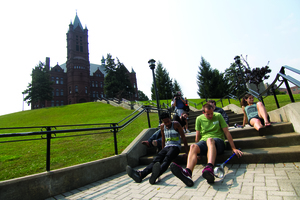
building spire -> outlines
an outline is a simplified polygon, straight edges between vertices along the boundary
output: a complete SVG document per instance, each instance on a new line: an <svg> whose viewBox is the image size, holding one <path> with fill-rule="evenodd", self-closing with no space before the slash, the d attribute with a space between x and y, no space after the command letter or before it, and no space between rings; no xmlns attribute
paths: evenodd
<svg viewBox="0 0 300 200"><path fill-rule="evenodd" d="M76 9L76 14L73 25L74 25L73 30L77 28L78 25L81 29L82 31L83 29L82 25L77 14L77 10Z"/></svg>

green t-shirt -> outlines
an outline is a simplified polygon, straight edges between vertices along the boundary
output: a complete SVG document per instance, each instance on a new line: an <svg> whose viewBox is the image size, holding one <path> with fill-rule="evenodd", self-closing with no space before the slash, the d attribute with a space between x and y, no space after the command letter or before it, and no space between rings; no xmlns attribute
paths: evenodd
<svg viewBox="0 0 300 200"><path fill-rule="evenodd" d="M201 137L200 141L205 141L209 138L217 138L222 139L225 143L225 137L224 133L222 129L226 127L227 127L227 125L224 119L220 113L213 112L213 118L210 120L206 118L204 114L201 115L196 118L195 126L195 130L200 132Z"/></svg>

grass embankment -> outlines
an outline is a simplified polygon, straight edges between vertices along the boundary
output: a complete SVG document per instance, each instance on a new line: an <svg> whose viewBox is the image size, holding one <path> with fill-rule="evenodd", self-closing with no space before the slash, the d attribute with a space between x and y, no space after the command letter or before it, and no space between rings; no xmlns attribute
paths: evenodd
<svg viewBox="0 0 300 200"><path fill-rule="evenodd" d="M7 127L49 126L58 125L86 124L107 123L117 123L124 118L132 113L132 110L127 110L121 107L114 107L110 105L101 103L93 103L76 104L65 106L48 108L26 111L0 116L0 128ZM96 160L115 155L113 132L103 133L105 131L92 131L100 133L98 134L75 137L59 138L57 137L84 134L92 132L66 133L57 134L55 139L51 139L51 170L57 169L78 164ZM2 143L2 141L33 139L38 139L42 137L40 135L36 136L28 136L18 137L0 138L0 181L6 180L23 176L42 172L46 171L46 140L34 140L22 142L14 142ZM118 153L121 153L135 138L142 130L148 128L147 114L145 113L138 118L123 130L117 133ZM0 133L11 133L40 131L40 127L35 129L17 130L0 130ZM159 116L155 113L150 113L151 126L156 128ZM110 126L106 125L99 126L92 125L81 127L58 127L56 130Z"/></svg>

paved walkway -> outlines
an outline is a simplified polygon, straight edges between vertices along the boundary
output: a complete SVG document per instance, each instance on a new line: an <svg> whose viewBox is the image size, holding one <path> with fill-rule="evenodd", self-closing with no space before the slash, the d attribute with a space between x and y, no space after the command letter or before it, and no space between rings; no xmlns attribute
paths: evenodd
<svg viewBox="0 0 300 200"><path fill-rule="evenodd" d="M149 184L149 175L144 179L142 183L136 183L124 172L71 191L49 198L46 200L63 199L100 199L149 199L153 200L160 199L201 199L208 200L215 199L219 200L226 199L258 199L279 200L300 199L300 163L279 163L275 164L228 164L225 169L226 175L223 179L216 179L215 183L211 185L206 182L202 177L202 173L203 165L197 165L193 173L193 179L195 183L193 187L188 187L173 175L169 169L161 176L161 180L154 185ZM141 166L135 169L142 169L146 166Z"/></svg>

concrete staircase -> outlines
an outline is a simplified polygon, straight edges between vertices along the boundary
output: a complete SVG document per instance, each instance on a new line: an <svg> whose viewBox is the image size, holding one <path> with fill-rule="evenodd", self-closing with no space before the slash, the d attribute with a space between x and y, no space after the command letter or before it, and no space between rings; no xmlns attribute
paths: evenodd
<svg viewBox="0 0 300 200"><path fill-rule="evenodd" d="M230 110L226 110L229 117L229 130L233 138L236 148L241 148L244 154L242 158L233 157L228 163L266 163L289 162L300 162L300 134L295 132L292 123L284 122L272 123L272 127L264 128L260 132L256 131L253 127L247 126L244 128L233 128L234 123L242 124L243 114L236 114ZM187 141L189 146L195 142L195 118L203 113L200 111L193 112L191 110L189 118L189 130L193 132L186 135ZM154 150L149 148L147 155L140 158L140 165L148 165L153 159L156 154ZM216 163L222 163L232 154L230 146L226 140L226 149L223 155L217 156ZM186 163L186 160L182 156L184 153L184 148L181 148L182 152L175 161L180 164ZM205 164L207 161L206 156L202 156L201 160L198 160L198 164Z"/></svg>

